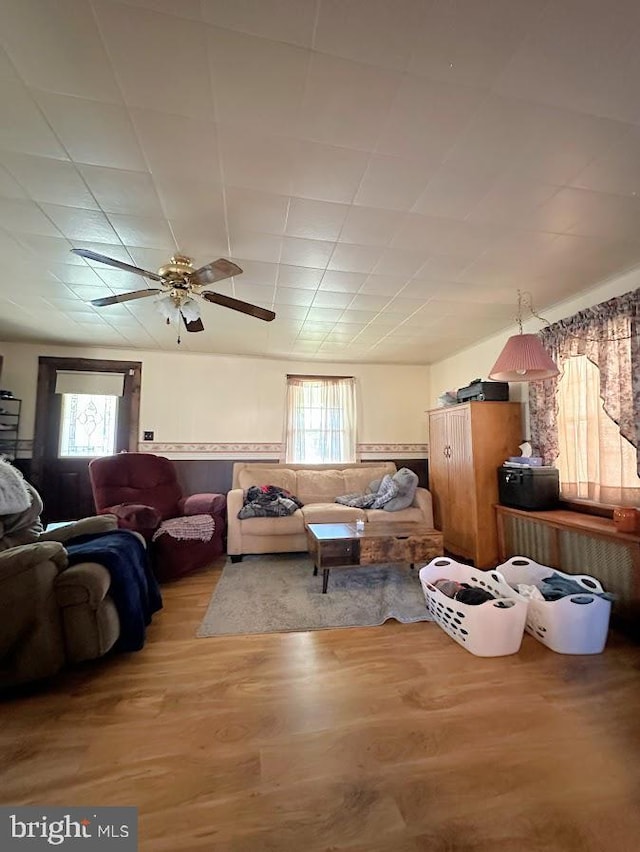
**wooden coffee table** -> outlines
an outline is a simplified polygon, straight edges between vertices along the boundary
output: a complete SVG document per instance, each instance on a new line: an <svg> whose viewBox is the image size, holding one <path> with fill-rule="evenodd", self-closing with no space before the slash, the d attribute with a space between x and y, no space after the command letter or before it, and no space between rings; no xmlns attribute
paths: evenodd
<svg viewBox="0 0 640 852"><path fill-rule="evenodd" d="M330 569L336 568L396 563L409 563L412 569L416 562L427 562L436 557L443 555L443 533L423 524L412 522L399 523L382 521L365 523L363 531L357 531L355 523L339 523L307 524L308 549L314 563L314 577L321 569L323 574L323 595L327 591Z"/></svg>

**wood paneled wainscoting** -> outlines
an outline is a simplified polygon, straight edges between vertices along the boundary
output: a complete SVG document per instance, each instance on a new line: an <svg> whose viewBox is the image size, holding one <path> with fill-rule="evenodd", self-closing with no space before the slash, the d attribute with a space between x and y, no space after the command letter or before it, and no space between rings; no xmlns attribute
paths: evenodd
<svg viewBox="0 0 640 852"><path fill-rule="evenodd" d="M220 571L219 565L163 588L166 608L154 617L146 647L136 654L120 655L64 673L40 691L0 701L0 799L3 804L138 806L141 852L318 852L333 849L343 852L606 852L633 852L640 836L637 790L640 786L640 737L638 731L640 649L613 633L604 654L587 657L558 656L526 635L518 655L490 659L473 657L434 624L387 622L383 627L201 639L194 638Z"/></svg>
<svg viewBox="0 0 640 852"><path fill-rule="evenodd" d="M73 493L68 495L63 476L53 487L54 498L45 502L44 518L46 523L83 517L92 515L95 511L88 473L89 458L78 458L73 460ZM173 459L184 494L209 492L226 494L231 487L233 466L236 461L251 461L249 459L202 458L204 459ZM428 487L428 463L426 459L399 459L389 459L394 462L397 468L408 467L417 473L420 487ZM31 459L20 459L17 464L29 480L32 474ZM260 461L278 463L278 458L264 458Z"/></svg>

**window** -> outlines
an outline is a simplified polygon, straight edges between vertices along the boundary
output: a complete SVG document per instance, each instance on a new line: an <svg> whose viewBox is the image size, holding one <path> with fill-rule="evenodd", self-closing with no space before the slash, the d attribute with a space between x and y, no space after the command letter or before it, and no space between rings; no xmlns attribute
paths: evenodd
<svg viewBox="0 0 640 852"><path fill-rule="evenodd" d="M598 368L583 354L566 359L562 376L558 383L557 399L558 405L558 466L562 493L565 498L582 499L605 503L637 505L640 500L640 481L636 469L636 452L630 442L621 436L618 426L605 412L600 393L600 374Z"/></svg>
<svg viewBox="0 0 640 852"><path fill-rule="evenodd" d="M59 457L94 457L114 454L115 450L118 406L119 396L73 393L62 393L62 400Z"/></svg>
<svg viewBox="0 0 640 852"><path fill-rule="evenodd" d="M285 460L289 462L310 463L350 462L356 460L356 417L355 380L351 377L287 376L287 387L285 442Z"/></svg>
<svg viewBox="0 0 640 852"><path fill-rule="evenodd" d="M585 499L606 504L638 505L640 493L640 289L613 298L558 321L539 332L540 338L560 370L560 377L529 384L531 442L546 464L559 466L561 493L566 498Z"/></svg>

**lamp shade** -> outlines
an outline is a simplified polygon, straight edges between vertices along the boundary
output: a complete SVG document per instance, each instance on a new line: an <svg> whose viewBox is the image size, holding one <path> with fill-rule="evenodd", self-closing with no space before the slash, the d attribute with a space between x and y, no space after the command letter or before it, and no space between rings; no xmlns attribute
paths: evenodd
<svg viewBox="0 0 640 852"><path fill-rule="evenodd" d="M496 362L489 374L490 379L511 382L543 380L557 376L559 372L557 367L535 334L517 334L509 338Z"/></svg>

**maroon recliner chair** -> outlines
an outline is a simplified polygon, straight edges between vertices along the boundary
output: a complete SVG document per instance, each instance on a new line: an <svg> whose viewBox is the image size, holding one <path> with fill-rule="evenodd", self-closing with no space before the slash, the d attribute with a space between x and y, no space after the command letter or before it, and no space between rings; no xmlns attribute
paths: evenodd
<svg viewBox="0 0 640 852"><path fill-rule="evenodd" d="M224 552L224 538L226 526L226 498L224 494L208 493L183 496L174 465L167 458L147 453L131 452L93 459L89 464L89 475L97 513L115 514L120 528L134 530L142 534L149 543L154 572L160 581L175 579L204 566Z"/></svg>

